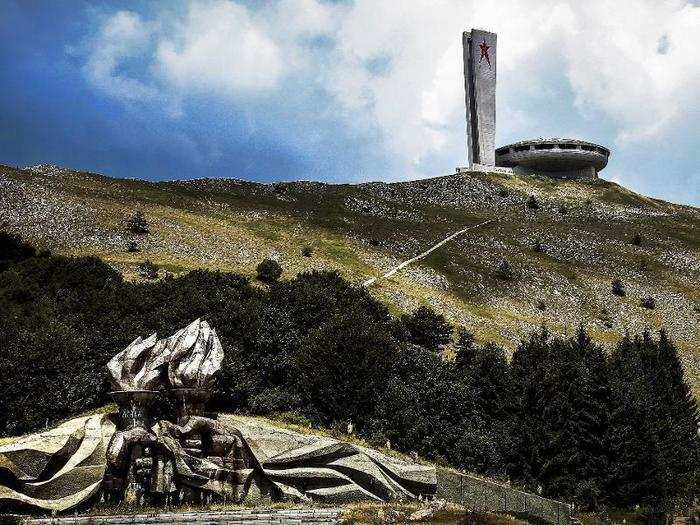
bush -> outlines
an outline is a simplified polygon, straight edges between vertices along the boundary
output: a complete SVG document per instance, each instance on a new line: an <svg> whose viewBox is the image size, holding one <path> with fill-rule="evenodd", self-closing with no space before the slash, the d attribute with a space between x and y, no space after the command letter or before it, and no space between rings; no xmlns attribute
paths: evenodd
<svg viewBox="0 0 700 525"><path fill-rule="evenodd" d="M143 213L138 209L127 221L127 227L130 232L136 234L148 234L150 230L146 219Z"/></svg>
<svg viewBox="0 0 700 525"><path fill-rule="evenodd" d="M135 241L131 241L128 245L127 250L129 253L134 253L139 252L141 251L138 245Z"/></svg>
<svg viewBox="0 0 700 525"><path fill-rule="evenodd" d="M639 271L646 273L648 270L649 272L649 264L647 260L646 259L642 259L639 263Z"/></svg>
<svg viewBox="0 0 700 525"><path fill-rule="evenodd" d="M499 279L508 281L513 279L513 271L509 262L504 258L500 263L496 271L496 275Z"/></svg>
<svg viewBox="0 0 700 525"><path fill-rule="evenodd" d="M565 215L568 214L568 208L564 205L560 205L558 210L561 215Z"/></svg>
<svg viewBox="0 0 700 525"><path fill-rule="evenodd" d="M436 313L433 309L426 306L421 306L409 315L402 315L401 320L409 334L409 341L432 351L438 351L446 344L450 341L453 329L452 325L446 321L445 317Z"/></svg>
<svg viewBox="0 0 700 525"><path fill-rule="evenodd" d="M534 195L530 195L527 200L526 203L526 207L533 210L536 210L540 208L540 205L537 199Z"/></svg>
<svg viewBox="0 0 700 525"><path fill-rule="evenodd" d="M302 255L305 257L311 257L313 254L313 249L311 245L305 245L302 250Z"/></svg>
<svg viewBox="0 0 700 525"><path fill-rule="evenodd" d="M645 308L650 309L655 309L656 303L655 304L655 299L652 297L645 297L640 300L640 305Z"/></svg>
<svg viewBox="0 0 700 525"><path fill-rule="evenodd" d="M631 243L636 246L641 246L642 242L642 238L640 234L639 233L635 233L632 239Z"/></svg>
<svg viewBox="0 0 700 525"><path fill-rule="evenodd" d="M623 297L627 294L626 293L623 283L620 279L616 279L612 281L611 286L611 290L613 294L618 296Z"/></svg>
<svg viewBox="0 0 700 525"><path fill-rule="evenodd" d="M265 259L259 263L256 269L257 273L257 279L262 282L269 284L276 282L282 276L282 269L278 262L271 259Z"/></svg>
<svg viewBox="0 0 700 525"><path fill-rule="evenodd" d="M546 304L543 300L539 300L536 306L538 310L542 311L546 310Z"/></svg>
<svg viewBox="0 0 700 525"><path fill-rule="evenodd" d="M499 188L498 195L503 198L504 198L508 197L509 193L508 192L505 188L501 188L500 190Z"/></svg>
<svg viewBox="0 0 700 525"><path fill-rule="evenodd" d="M541 239L536 239L533 245L533 250L538 253L542 253L544 252L544 248L540 240Z"/></svg>
<svg viewBox="0 0 700 525"><path fill-rule="evenodd" d="M0 230L0 271L2 271L12 263L17 262L35 256L36 252L35 248L25 241L18 235L13 234Z"/></svg>
<svg viewBox="0 0 700 525"><path fill-rule="evenodd" d="M138 270L140 276L149 279L157 279L159 272L159 267L148 259L139 265Z"/></svg>

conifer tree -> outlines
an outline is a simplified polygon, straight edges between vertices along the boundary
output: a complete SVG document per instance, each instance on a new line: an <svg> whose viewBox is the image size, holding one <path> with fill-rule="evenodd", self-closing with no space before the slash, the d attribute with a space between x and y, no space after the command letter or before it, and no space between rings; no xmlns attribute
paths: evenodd
<svg viewBox="0 0 700 525"><path fill-rule="evenodd" d="M549 332L543 327L542 330L531 334L528 339L521 341L511 360L511 374L513 385L515 412L512 441L512 447L508 460L508 471L510 476L531 486L535 484L541 468L541 445L544 441L543 435L546 380L546 371L549 360Z"/></svg>

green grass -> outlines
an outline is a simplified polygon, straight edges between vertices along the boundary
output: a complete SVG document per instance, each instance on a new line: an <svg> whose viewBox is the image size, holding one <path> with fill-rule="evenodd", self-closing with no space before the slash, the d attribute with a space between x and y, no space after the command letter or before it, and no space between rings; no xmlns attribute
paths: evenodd
<svg viewBox="0 0 700 525"><path fill-rule="evenodd" d="M545 323L555 331L563 331L583 321L596 340L609 346L628 329L664 325L686 355L686 373L700 393L700 367L697 357L700 340L700 315L685 304L700 305L700 271L700 210L647 198L607 181L556 181L549 178L480 173L392 184L369 185L289 183L270 185L224 180L150 183L76 172L47 176L0 166L0 177L27 184L55 206L78 206L86 211L83 219L70 218L65 229L49 232L44 224L12 222L8 226L39 245L62 253L99 255L122 271L128 279L137 279L137 265L147 258L173 274L201 267L234 271L253 277L259 260L273 255L279 258L287 277L312 268L338 269L349 280L359 283L386 270L387 262L409 259L455 231L494 217L496 223L467 233L430 254L413 267L371 288L397 314L421 304L436 306L456 324L474 330L481 341L499 342L512 352L516 340ZM140 208L151 223L151 235L137 239L143 250L134 254L126 253L127 242L135 237L124 232L124 218ZM622 302L610 296L609 282L619 275L634 292ZM517 277L508 283L495 278L495 269L502 258L510 260ZM602 328L597 318L604 305L614 318L613 330ZM652 312L638 307L641 294L654 296L659 306ZM524 202L533 193L543 206L536 213L525 209ZM531 242L537 237L554 249L535 254ZM533 313L533 303L546 297L547 310ZM370 208L358 211L348 204L359 200L371 203ZM30 203L21 199L13 204L19 217ZM300 250L307 244L314 245L313 257L303 257ZM641 248L629 243L638 231L644 239ZM453 194L463 190L461 204L451 204ZM648 273L638 271L642 258L650 264ZM561 216L557 210L565 202L570 213ZM507 188L508 198L497 197L501 188ZM486 191L487 201L473 191ZM89 235L90 242L81 242L81 235ZM421 196L435 196L430 204Z"/></svg>

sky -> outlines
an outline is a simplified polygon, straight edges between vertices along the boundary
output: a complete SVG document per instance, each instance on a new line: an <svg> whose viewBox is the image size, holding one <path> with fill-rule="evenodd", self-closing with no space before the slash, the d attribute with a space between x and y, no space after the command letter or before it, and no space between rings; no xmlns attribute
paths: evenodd
<svg viewBox="0 0 700 525"><path fill-rule="evenodd" d="M318 180L330 182L391 181L447 175L466 163L464 90L460 34L473 27L498 32L497 146L537 137L581 138L610 147L611 159L601 176L649 196L700 206L700 0L500 0L267 0L69 1L0 0L0 163L21 166L48 163L122 177L163 180L230 176L255 181Z"/></svg>

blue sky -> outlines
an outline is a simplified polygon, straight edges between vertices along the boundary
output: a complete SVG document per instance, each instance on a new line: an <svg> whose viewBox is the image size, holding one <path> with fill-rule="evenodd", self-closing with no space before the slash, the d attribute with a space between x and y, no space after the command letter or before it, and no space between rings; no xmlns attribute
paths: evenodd
<svg viewBox="0 0 700 525"><path fill-rule="evenodd" d="M645 194L681 203L700 205L700 171L696 160L700 128L700 7L692 2L627 0L613 2L423 0L349 1L293 0L238 1L224 0L120 1L116 2L0 0L0 30L4 36L0 52L0 163L19 165L51 163L118 176L157 180L215 176L263 181L305 179L345 182L406 179L449 174L466 162L460 32L474 26L499 32L497 144L535 137L560 136L594 140L613 149L611 163L601 175Z"/></svg>

